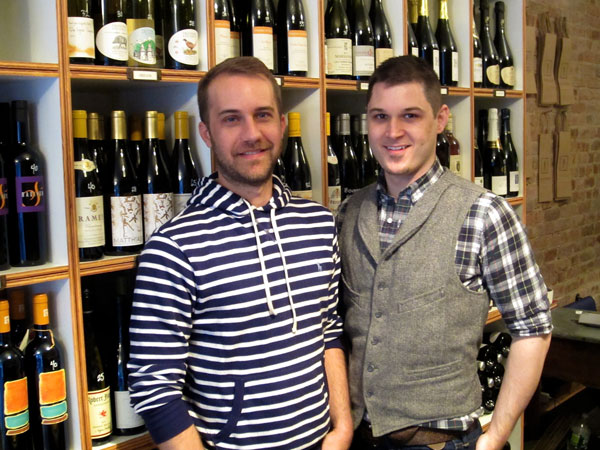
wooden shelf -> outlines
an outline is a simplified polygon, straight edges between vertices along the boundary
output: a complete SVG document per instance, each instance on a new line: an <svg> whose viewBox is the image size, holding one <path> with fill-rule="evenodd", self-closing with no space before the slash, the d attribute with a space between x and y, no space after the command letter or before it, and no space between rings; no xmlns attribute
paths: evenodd
<svg viewBox="0 0 600 450"><path fill-rule="evenodd" d="M501 315L499 311L496 307L492 307L489 311L488 313L488 317L486 321L486 325L497 321L501 319Z"/></svg>
<svg viewBox="0 0 600 450"><path fill-rule="evenodd" d="M138 255L129 255L127 256L105 256L101 259L94 261L80 263L80 276L88 276L132 269L136 267Z"/></svg>
<svg viewBox="0 0 600 450"><path fill-rule="evenodd" d="M156 448L156 446L149 434L146 432L141 434L129 436L111 436L111 441L92 447L95 450L143 450Z"/></svg>
<svg viewBox="0 0 600 450"><path fill-rule="evenodd" d="M474 88L473 93L475 97L500 98L523 98L523 91L519 90L510 90L494 89L478 88Z"/></svg>
<svg viewBox="0 0 600 450"><path fill-rule="evenodd" d="M0 61L0 76L6 77L10 77L12 76L21 78L24 77L58 77L59 73L58 64L50 63L30 63L22 62Z"/></svg>
<svg viewBox="0 0 600 450"><path fill-rule="evenodd" d="M69 278L69 270L68 266L53 266L51 263L39 266L31 267L14 267L6 271L0 272L0 288L11 288L64 279Z"/></svg>

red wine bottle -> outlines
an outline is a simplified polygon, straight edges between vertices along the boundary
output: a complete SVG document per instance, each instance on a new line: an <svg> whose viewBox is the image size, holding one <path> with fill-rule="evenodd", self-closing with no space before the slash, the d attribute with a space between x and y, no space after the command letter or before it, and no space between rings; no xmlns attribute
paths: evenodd
<svg viewBox="0 0 600 450"><path fill-rule="evenodd" d="M487 88L498 88L500 83L500 69L497 51L491 38L489 10L489 0L480 0L480 4L481 24L480 28L482 52L482 87Z"/></svg>
<svg viewBox="0 0 600 450"><path fill-rule="evenodd" d="M518 195L520 190L519 175L519 164L518 157L512 138L510 123L510 110L504 107L501 111L501 142L505 155L507 167L508 179L507 183L508 187L508 197L514 197Z"/></svg>
<svg viewBox="0 0 600 450"><path fill-rule="evenodd" d="M360 156L360 180L363 187L375 182L378 176L378 164L369 145L368 134L367 114L362 113L360 117L357 152Z"/></svg>
<svg viewBox="0 0 600 450"><path fill-rule="evenodd" d="M25 292L21 287L16 289L11 289L8 293L8 297L10 309L11 337L13 344L22 350L24 350L28 340L28 325L25 304Z"/></svg>
<svg viewBox="0 0 600 450"><path fill-rule="evenodd" d="M284 163L286 171L286 181L291 190L293 195L307 199L312 199L312 185L310 168L302 142L301 136L300 113L294 112L288 113L288 139L286 148L283 154Z"/></svg>
<svg viewBox="0 0 600 450"><path fill-rule="evenodd" d="M350 114L344 113L340 115L340 126L339 131L340 133L338 142L339 148L336 154L341 155L340 174L342 189L342 201L349 197L361 188L360 167L355 150L352 144L350 129Z"/></svg>
<svg viewBox="0 0 600 450"><path fill-rule="evenodd" d="M473 18L472 25L473 53L473 85L476 89L482 87L483 78L482 65L482 54L481 43L476 27L474 19Z"/></svg>
<svg viewBox="0 0 600 450"><path fill-rule="evenodd" d="M215 63L217 64L233 56L231 46L232 32L231 28L232 22L232 14L230 8L230 1L226 0L214 0L214 31L215 53Z"/></svg>
<svg viewBox="0 0 600 450"><path fill-rule="evenodd" d="M507 185L508 175L505 155L500 143L498 121L498 111L495 107L488 110L488 119L487 142L486 153L488 160L487 167L488 171L487 176L487 184L485 187L492 190L496 194L503 197L507 195Z"/></svg>
<svg viewBox="0 0 600 450"><path fill-rule="evenodd" d="M448 10L448 4L447 0L440 0L439 7L439 16L435 35L439 48L439 72L440 82L442 86L457 86L458 82L458 76L459 66L458 53L456 45L450 26Z"/></svg>
<svg viewBox="0 0 600 450"><path fill-rule="evenodd" d="M496 21L496 29L494 43L498 56L500 71L500 87L504 89L514 89L515 85L515 70L513 57L506 37L505 26L505 5L503 1L497 1L494 6Z"/></svg>
<svg viewBox="0 0 600 450"><path fill-rule="evenodd" d="M351 0L351 5L348 10L348 17L352 33L353 77L358 80L368 80L375 68L375 40L372 25L363 0Z"/></svg>
<svg viewBox="0 0 600 450"><path fill-rule="evenodd" d="M199 181L199 174L194 161L189 143L189 132L188 113L185 111L177 111L174 113L175 121L175 140L172 155L173 164L170 172L172 177L174 198L174 216L182 211L185 207Z"/></svg>

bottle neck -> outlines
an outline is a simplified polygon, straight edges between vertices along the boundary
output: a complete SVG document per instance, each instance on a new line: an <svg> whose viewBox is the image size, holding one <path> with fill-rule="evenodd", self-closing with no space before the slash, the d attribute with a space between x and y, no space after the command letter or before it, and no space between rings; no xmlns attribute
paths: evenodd
<svg viewBox="0 0 600 450"><path fill-rule="evenodd" d="M493 142L497 142L498 138L499 138L498 131L498 119L496 118L489 118L488 121L488 126L487 141L488 143Z"/></svg>
<svg viewBox="0 0 600 450"><path fill-rule="evenodd" d="M421 16L428 17L429 14L428 13L429 10L428 5L428 1L426 0L420 0L420 4L419 11L418 15Z"/></svg>
<svg viewBox="0 0 600 450"><path fill-rule="evenodd" d="M449 17L448 12L448 7L447 0L440 0L439 11L439 19L448 21Z"/></svg>
<svg viewBox="0 0 600 450"><path fill-rule="evenodd" d="M350 131L350 117L346 117L342 116L340 120L340 125L339 134L342 136L350 136L351 132Z"/></svg>
<svg viewBox="0 0 600 450"><path fill-rule="evenodd" d="M503 117L502 120L502 129L503 133L508 134L512 133L511 132L510 125L510 117Z"/></svg>
<svg viewBox="0 0 600 450"><path fill-rule="evenodd" d="M88 138L91 140L102 140L104 137L101 132L100 122L98 118L89 118L88 121Z"/></svg>
<svg viewBox="0 0 600 450"><path fill-rule="evenodd" d="M187 117L175 117L175 127L174 131L175 135L175 139L178 140L189 139L189 127Z"/></svg>
<svg viewBox="0 0 600 450"><path fill-rule="evenodd" d="M481 2L480 8L481 18L481 32L483 33L484 28L489 31L489 4L486 2Z"/></svg>
<svg viewBox="0 0 600 450"><path fill-rule="evenodd" d="M501 9L497 9L495 10L496 16L496 30L497 30L502 34L504 34L505 30L505 26L504 11L500 10Z"/></svg>
<svg viewBox="0 0 600 450"><path fill-rule="evenodd" d="M111 136L112 140L127 140L125 117L112 117L112 125Z"/></svg>
<svg viewBox="0 0 600 450"><path fill-rule="evenodd" d="M28 125L26 121L17 121L15 125L15 142L19 144L26 143L27 143L28 139Z"/></svg>

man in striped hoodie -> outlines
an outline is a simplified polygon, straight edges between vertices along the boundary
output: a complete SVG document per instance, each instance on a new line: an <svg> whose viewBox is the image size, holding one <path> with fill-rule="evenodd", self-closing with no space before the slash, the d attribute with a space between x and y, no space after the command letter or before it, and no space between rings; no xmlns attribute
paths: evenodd
<svg viewBox="0 0 600 450"><path fill-rule="evenodd" d="M244 57L227 60L210 70L199 84L200 134L214 156L216 172L202 179L184 211L156 231L147 243L139 261L131 324L130 387L132 402L160 449L348 449L352 436L352 429L344 354L340 342L342 323L337 311L340 265L334 219L327 209L313 202L295 197L272 172L280 152L285 127L280 90L268 69L256 58Z"/></svg>

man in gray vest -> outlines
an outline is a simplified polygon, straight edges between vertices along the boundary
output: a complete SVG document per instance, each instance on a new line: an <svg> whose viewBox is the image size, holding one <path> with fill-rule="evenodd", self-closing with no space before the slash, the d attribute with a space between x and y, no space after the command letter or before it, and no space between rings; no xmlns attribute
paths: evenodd
<svg viewBox="0 0 600 450"><path fill-rule="evenodd" d="M344 203L338 215L342 261L343 298L346 310L345 328L350 344L349 370L355 437L353 449L501 449L537 386L550 340L551 324L547 291L523 228L507 201L443 169L436 157L436 136L444 129L450 110L442 102L437 75L424 61L409 55L386 60L371 77L367 97L367 107L370 145L382 169L378 182L361 190ZM497 306L514 340L490 428L482 435L478 419L483 411L476 359L491 299Z"/></svg>

